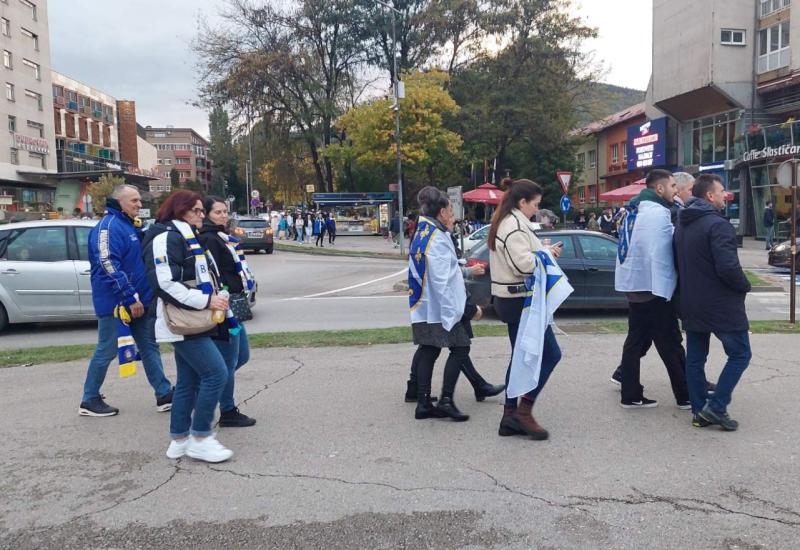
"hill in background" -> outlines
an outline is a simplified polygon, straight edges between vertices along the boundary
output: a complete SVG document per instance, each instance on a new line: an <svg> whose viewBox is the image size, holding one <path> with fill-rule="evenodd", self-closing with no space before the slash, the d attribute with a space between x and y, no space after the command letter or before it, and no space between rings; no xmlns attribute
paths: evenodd
<svg viewBox="0 0 800 550"><path fill-rule="evenodd" d="M644 101L645 97L645 91L638 90L602 83L596 83L592 88L590 92L589 108L579 116L578 126L582 126L591 122L600 120L608 116Z"/></svg>

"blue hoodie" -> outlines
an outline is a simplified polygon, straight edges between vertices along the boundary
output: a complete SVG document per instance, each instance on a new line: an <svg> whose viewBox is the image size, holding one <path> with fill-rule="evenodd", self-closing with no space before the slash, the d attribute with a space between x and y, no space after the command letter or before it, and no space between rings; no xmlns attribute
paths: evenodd
<svg viewBox="0 0 800 550"><path fill-rule="evenodd" d="M90 232L88 245L91 268L91 280L93 304L97 316L105 316L113 314L114 307L121 303L127 306L140 301L146 308L152 300L153 294L148 282L144 262L142 257L140 239L141 233L133 224L130 218L122 212L118 202L109 198L106 215Z"/></svg>

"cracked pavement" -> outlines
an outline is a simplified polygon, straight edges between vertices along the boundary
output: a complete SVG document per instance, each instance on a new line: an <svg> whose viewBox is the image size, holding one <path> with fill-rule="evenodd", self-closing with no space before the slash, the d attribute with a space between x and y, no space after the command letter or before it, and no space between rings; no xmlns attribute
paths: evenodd
<svg viewBox="0 0 800 550"><path fill-rule="evenodd" d="M173 462L165 457L169 415L155 413L155 402L142 371L133 379L118 379L114 364L102 392L122 411L118 417L95 419L76 415L86 364L82 362L0 370L0 409L6 419L0 481L0 548L398 548L673 548L688 543L701 548L794 548L800 538L800 496L796 472L800 446L795 402L800 386L800 342L792 335L752 335L754 358L735 394L730 413L742 423L738 433L690 427L690 413L676 409L664 367L654 352L643 361L642 376L648 396L661 402L657 409L630 411L618 407L619 394L607 380L619 358L623 337L618 335L560 335L564 358L533 411L552 436L546 443L495 434L503 406L499 397L476 403L465 379L460 379L455 402L472 417L467 423L413 419L413 405L401 401L413 348L410 344L359 348L278 349L253 350L251 362L238 372L236 398L242 411L259 420L253 429L221 429L218 438L236 452L231 461L213 466L186 458ZM504 338L475 339L472 356L480 372L492 383L501 380L509 352ZM708 371L711 379L718 372L724 357L718 342L713 342ZM175 377L171 349L163 348L169 377ZM434 389L441 384L442 357L434 374Z"/></svg>

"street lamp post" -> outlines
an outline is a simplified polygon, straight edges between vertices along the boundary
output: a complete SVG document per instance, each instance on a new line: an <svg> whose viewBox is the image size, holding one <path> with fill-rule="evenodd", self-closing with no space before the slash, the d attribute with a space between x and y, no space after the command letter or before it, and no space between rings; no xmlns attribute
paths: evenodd
<svg viewBox="0 0 800 550"><path fill-rule="evenodd" d="M396 33L396 14L403 14L393 6L381 0L374 0L380 5L390 10L392 15L392 50L394 102L393 109L395 113L395 133L396 155L397 185L398 192L399 242L399 247L400 255L404 256L403 214L404 215L402 174L401 149L400 124L399 82L398 65L397 57L398 57Z"/></svg>

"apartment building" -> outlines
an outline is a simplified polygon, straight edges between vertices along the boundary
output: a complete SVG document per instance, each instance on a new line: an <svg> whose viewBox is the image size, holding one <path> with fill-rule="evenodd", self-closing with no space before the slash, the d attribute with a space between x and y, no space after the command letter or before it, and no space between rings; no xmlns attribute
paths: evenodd
<svg viewBox="0 0 800 550"><path fill-rule="evenodd" d="M50 112L52 101L47 5L46 0L0 0L0 45L3 51L2 83L4 90L0 112L9 132L0 132L0 211L0 217L5 217L5 212L43 212L51 209L55 199L55 187L47 175L56 172L55 137L53 121Z"/></svg>
<svg viewBox="0 0 800 550"><path fill-rule="evenodd" d="M197 181L207 190L210 186L212 175L212 165L208 155L209 142L192 129L188 128L176 128L169 126L162 128L147 126L145 130L145 139L156 148L158 156L158 169L165 174L169 174L173 168L177 171L179 184L184 184L190 181Z"/></svg>

